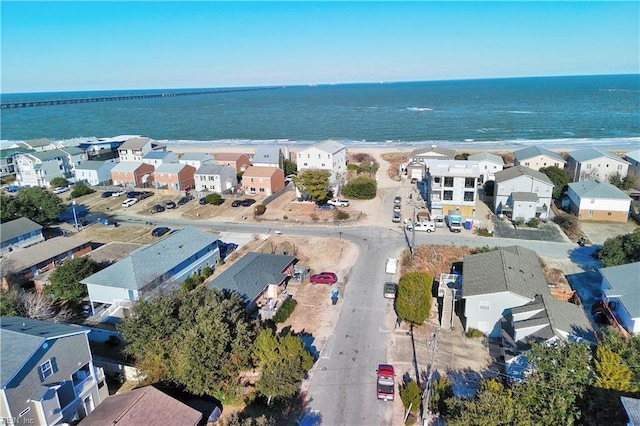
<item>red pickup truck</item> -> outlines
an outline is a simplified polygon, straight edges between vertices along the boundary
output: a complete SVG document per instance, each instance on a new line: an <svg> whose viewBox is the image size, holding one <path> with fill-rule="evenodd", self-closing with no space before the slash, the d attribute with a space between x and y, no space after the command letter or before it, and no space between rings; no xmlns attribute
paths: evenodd
<svg viewBox="0 0 640 426"><path fill-rule="evenodd" d="M381 399L387 401L393 401L394 399L395 388L394 375L394 369L392 365L384 364L379 364L377 372L377 399Z"/></svg>

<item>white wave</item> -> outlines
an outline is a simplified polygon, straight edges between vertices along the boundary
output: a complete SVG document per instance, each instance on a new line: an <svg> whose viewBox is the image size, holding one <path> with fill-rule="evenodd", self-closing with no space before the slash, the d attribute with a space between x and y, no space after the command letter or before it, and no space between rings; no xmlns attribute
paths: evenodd
<svg viewBox="0 0 640 426"><path fill-rule="evenodd" d="M511 110L510 110L505 111L508 113L515 114L534 114L534 112L530 111Z"/></svg>
<svg viewBox="0 0 640 426"><path fill-rule="evenodd" d="M406 109L410 111L414 111L421 112L426 111L430 111L434 110L432 108L424 107L407 107Z"/></svg>

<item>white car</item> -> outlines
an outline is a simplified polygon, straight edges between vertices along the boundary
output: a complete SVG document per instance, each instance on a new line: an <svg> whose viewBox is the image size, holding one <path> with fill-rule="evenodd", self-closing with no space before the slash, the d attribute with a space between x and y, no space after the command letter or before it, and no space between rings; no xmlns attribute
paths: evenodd
<svg viewBox="0 0 640 426"><path fill-rule="evenodd" d="M129 207L137 203L138 201L137 199L133 198L129 198L122 202L122 207Z"/></svg>
<svg viewBox="0 0 640 426"><path fill-rule="evenodd" d="M60 194L69 191L69 187L56 187L53 191L54 194Z"/></svg>
<svg viewBox="0 0 640 426"><path fill-rule="evenodd" d="M348 207L349 205L349 201L347 200L337 199L334 199L330 200L326 203L337 207Z"/></svg>
<svg viewBox="0 0 640 426"><path fill-rule="evenodd" d="M126 194L128 192L124 191L115 191L117 192L113 192L112 197L118 197Z"/></svg>

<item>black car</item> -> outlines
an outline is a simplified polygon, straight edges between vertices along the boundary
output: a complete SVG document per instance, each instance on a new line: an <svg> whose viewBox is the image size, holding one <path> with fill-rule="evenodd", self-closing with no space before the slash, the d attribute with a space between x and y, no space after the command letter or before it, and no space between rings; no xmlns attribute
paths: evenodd
<svg viewBox="0 0 640 426"><path fill-rule="evenodd" d="M170 231L170 228L166 227L159 227L152 230L152 236L154 237L158 237L162 236Z"/></svg>
<svg viewBox="0 0 640 426"><path fill-rule="evenodd" d="M241 202L241 206L248 207L256 203L256 200L252 199L246 199Z"/></svg>
<svg viewBox="0 0 640 426"><path fill-rule="evenodd" d="M207 201L205 197L199 199L199 203L200 205L204 205L207 204Z"/></svg>
<svg viewBox="0 0 640 426"><path fill-rule="evenodd" d="M244 200L234 200L231 205L233 207L237 207L241 206Z"/></svg>
<svg viewBox="0 0 640 426"><path fill-rule="evenodd" d="M187 196L183 196L185 197L181 197L177 203L180 207L181 206L189 202L192 198Z"/></svg>
<svg viewBox="0 0 640 426"><path fill-rule="evenodd" d="M164 207L168 209L172 209L176 208L176 203L170 200L167 200L163 202L164 206Z"/></svg>
<svg viewBox="0 0 640 426"><path fill-rule="evenodd" d="M316 208L320 210L329 211L335 209L335 208L333 205L329 204L318 204L317 203Z"/></svg>
<svg viewBox="0 0 640 426"><path fill-rule="evenodd" d="M150 191L145 191L138 193L139 194L135 197L133 198L138 198L138 200L142 200L150 197L154 195L154 193Z"/></svg>
<svg viewBox="0 0 640 426"><path fill-rule="evenodd" d="M150 210L151 213L159 213L165 211L165 209L162 205L158 204L157 204L153 206L152 207Z"/></svg>
<svg viewBox="0 0 640 426"><path fill-rule="evenodd" d="M106 191L101 194L102 199L103 198L108 198L112 196L114 192L112 191Z"/></svg>
<svg viewBox="0 0 640 426"><path fill-rule="evenodd" d="M126 193L126 198L134 198L138 199L138 198L141 193L136 191L130 191Z"/></svg>

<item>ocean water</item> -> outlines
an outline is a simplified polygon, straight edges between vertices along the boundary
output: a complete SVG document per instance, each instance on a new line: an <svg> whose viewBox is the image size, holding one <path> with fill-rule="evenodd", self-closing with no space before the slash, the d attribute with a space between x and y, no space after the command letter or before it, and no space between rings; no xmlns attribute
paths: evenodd
<svg viewBox="0 0 640 426"><path fill-rule="evenodd" d="M122 134L137 134L172 143L243 144L286 143L291 145L333 139L355 146L419 145L434 144L471 147L538 144L577 147L592 145L636 148L640 143L640 75L615 75L607 76L547 77L423 82L381 83L280 87L271 89L93 103L45 106L1 110L1 140L12 141L46 137L55 140L83 137L110 137ZM135 92L79 92L2 95L1 103L29 100L76 98L119 95Z"/></svg>

